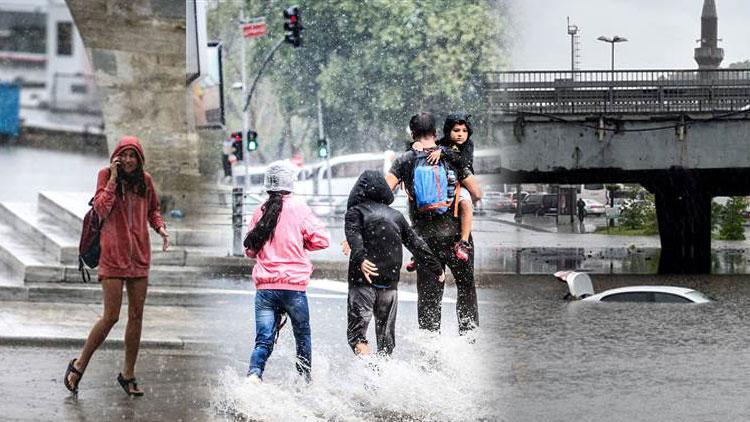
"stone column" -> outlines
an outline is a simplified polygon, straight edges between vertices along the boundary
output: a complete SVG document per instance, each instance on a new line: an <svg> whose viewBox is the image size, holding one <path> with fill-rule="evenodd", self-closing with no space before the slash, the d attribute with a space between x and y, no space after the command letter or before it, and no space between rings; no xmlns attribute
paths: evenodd
<svg viewBox="0 0 750 422"><path fill-rule="evenodd" d="M102 106L108 147L111 152L122 135L135 135L141 140L146 154L146 170L152 174L159 194L176 207L188 207L192 192L200 186L198 137L191 122L192 106L185 79L186 58L185 17L185 3L171 0L66 0L88 52L94 70Z"/></svg>

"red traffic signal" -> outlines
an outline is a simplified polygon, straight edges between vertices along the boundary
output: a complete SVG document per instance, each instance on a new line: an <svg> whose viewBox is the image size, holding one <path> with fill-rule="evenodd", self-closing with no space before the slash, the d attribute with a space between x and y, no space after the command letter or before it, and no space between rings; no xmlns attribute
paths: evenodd
<svg viewBox="0 0 750 422"><path fill-rule="evenodd" d="M285 21L284 26L283 26L286 33L285 37L285 41L291 44L296 48L302 45L302 37L301 33L304 28L302 24L300 11L298 6L293 6L284 10L283 14Z"/></svg>

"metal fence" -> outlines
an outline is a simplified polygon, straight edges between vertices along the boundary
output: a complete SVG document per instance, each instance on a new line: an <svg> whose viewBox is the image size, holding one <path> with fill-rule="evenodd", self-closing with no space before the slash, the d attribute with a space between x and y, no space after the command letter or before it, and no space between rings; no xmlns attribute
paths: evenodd
<svg viewBox="0 0 750 422"><path fill-rule="evenodd" d="M526 71L492 72L485 74L485 86L490 96L490 111L494 113L526 112L556 114L630 113L730 112L739 110L750 105L750 69L722 69L708 71L686 70L637 70L607 71Z"/></svg>

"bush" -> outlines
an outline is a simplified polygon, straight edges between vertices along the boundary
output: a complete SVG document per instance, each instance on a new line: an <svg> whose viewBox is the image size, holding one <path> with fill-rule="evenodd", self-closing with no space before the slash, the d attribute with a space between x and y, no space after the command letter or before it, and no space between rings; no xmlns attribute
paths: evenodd
<svg viewBox="0 0 750 422"><path fill-rule="evenodd" d="M624 205L621 214L620 223L624 228L632 230L642 230L644 234L650 235L658 233L658 228L656 215L656 211L653 199L653 195L645 193L642 200L633 200Z"/></svg>

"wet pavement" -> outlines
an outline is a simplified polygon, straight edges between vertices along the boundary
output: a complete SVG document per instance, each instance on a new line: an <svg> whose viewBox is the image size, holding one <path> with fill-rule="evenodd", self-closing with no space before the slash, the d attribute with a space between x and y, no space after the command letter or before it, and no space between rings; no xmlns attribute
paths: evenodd
<svg viewBox="0 0 750 422"><path fill-rule="evenodd" d="M186 421L209 421L214 418L208 400L212 390L211 382L220 366L210 355L169 350L142 350L139 355L136 376L145 395L139 398L129 398L116 381L117 374L121 371L123 352L119 350L99 350L94 356L80 384L80 392L77 398L71 395L63 385L62 380L68 362L78 354L78 348L56 347L0 347L0 360L4 369L3 380L0 384L0 418L4 421Z"/></svg>
<svg viewBox="0 0 750 422"><path fill-rule="evenodd" d="M294 346L290 328L285 327L267 366L264 384L250 384L245 377L254 334L252 300L196 310L189 321L171 321L209 331L217 347L172 350L147 348L140 353L137 372L147 396L136 399L127 398L114 380L121 364L121 349L99 350L86 374L77 400L70 398L60 381L67 361L75 355L77 348L51 347L0 347L0 362L8 369L0 386L2 420L161 420L358 421L525 421L561 420L642 422L682 420L719 421L749 420L750 412L745 399L750 390L746 375L750 369L750 344L747 337L750 303L750 280L745 276L593 276L596 291L631 284L664 284L694 287L716 300L708 305L567 302L561 299L566 287L550 277L528 276L506 280L496 288L479 291L481 326L472 342L457 335L454 303L455 289L450 288L443 309L443 332L438 336L427 335L416 328L415 297L410 286L401 288L397 330L397 347L391 360L354 359L345 341L345 296L333 289L311 289L310 305L313 339L313 385L301 384L293 368Z"/></svg>
<svg viewBox="0 0 750 422"><path fill-rule="evenodd" d="M196 421L229 420L291 421L304 420L451 420L500 420L493 397L495 357L490 353L495 341L483 327L478 330L473 344L465 337L458 337L455 313L455 288L448 286L443 310L443 330L441 335L430 337L416 328L416 294L407 286L400 291L396 350L391 360L355 359L346 342L346 286L339 283L309 290L313 344L313 385L301 385L294 369L294 345L290 328L284 328L275 350L268 363L263 386L248 384L245 377L254 335L252 296L245 301L170 313L147 308L144 339L177 330L194 339L210 340L210 344L187 343L184 349L165 349L155 345L143 348L139 357L136 374L147 394L142 398L129 399L114 381L122 361L122 351L115 342L95 354L81 384L81 391L77 399L70 397L61 382L66 363L78 353L78 347L62 347L42 341L27 347L9 346L0 347L0 362L12 370L0 385L0 412L5 420L39 421L60 418L67 421L101 420ZM496 293L490 290L479 290L482 324L497 325ZM92 313L77 318L83 328L85 319L92 325L96 317ZM69 322L58 319L58 327L70 327ZM369 337L374 340L374 327L371 323ZM82 310L66 309L71 315ZM38 392L44 392L44 400L38 398ZM33 331L33 323L26 330Z"/></svg>

